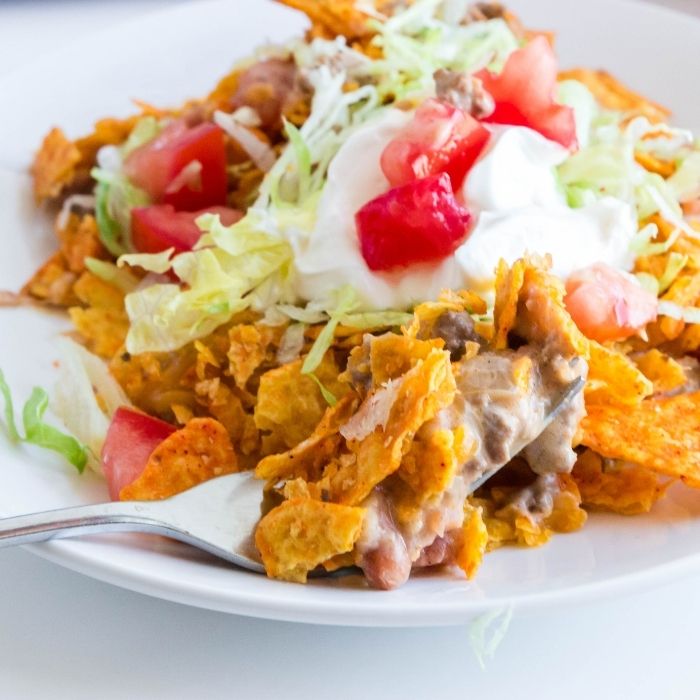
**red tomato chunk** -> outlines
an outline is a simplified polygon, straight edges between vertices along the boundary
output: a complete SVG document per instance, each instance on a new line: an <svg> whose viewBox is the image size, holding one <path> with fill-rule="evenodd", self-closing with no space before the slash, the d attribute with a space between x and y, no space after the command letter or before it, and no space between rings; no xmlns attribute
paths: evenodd
<svg viewBox="0 0 700 700"><path fill-rule="evenodd" d="M191 128L179 120L170 124L154 139L135 150L126 158L124 169L127 176L134 184L147 192L154 202L174 205L175 209L193 211L207 207L225 204L227 191L226 155L223 130L213 124L207 122Z"/></svg>
<svg viewBox="0 0 700 700"><path fill-rule="evenodd" d="M418 107L412 120L386 147L381 156L381 167L390 184L396 186L442 172L448 172L455 191L459 188L466 174L480 154L489 139L489 131L468 113L448 103L435 99L428 99Z"/></svg>
<svg viewBox="0 0 700 700"><path fill-rule="evenodd" d="M572 274L566 282L566 291L565 304L572 318L579 328L587 337L600 342L624 340L638 332L657 317L658 300L655 296L618 271L601 262Z"/></svg>
<svg viewBox="0 0 700 700"><path fill-rule="evenodd" d="M120 407L114 414L103 446L101 458L104 472L108 485L111 500L118 500L121 490L139 477L145 468L151 454L160 443L177 429L163 421L127 407Z"/></svg>
<svg viewBox="0 0 700 700"><path fill-rule="evenodd" d="M510 55L501 73L495 74L485 69L476 74L495 101L495 112L484 119L488 122L528 127L572 150L577 147L575 122L573 110L555 102L558 66L556 57L548 41L543 36L538 36L521 49L517 50Z"/></svg>
<svg viewBox="0 0 700 700"><path fill-rule="evenodd" d="M242 215L239 211L225 207L212 207L196 212L176 212L172 205L155 205L154 206L134 208L131 212L131 226L132 246L140 253L156 253L164 251L170 248L175 248L176 253L192 250L202 234L195 222L198 217L206 213L218 214L223 225L231 225L240 219Z"/></svg>
<svg viewBox="0 0 700 700"><path fill-rule="evenodd" d="M356 214L356 225L363 257L370 269L376 271L385 271L418 263L438 261L451 254L465 239L471 218L470 212L458 203L452 190L449 177L445 172L394 188L365 204Z"/></svg>

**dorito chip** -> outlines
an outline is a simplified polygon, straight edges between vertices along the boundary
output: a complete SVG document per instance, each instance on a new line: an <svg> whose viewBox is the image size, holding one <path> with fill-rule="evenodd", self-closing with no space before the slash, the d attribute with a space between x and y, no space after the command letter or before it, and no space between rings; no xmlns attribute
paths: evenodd
<svg viewBox="0 0 700 700"><path fill-rule="evenodd" d="M35 272L33 276L25 285L22 290L22 294L27 294L50 305L59 306L68 306L78 303L73 287L77 277L76 273L69 270L65 259L61 252L56 252Z"/></svg>
<svg viewBox="0 0 700 700"><path fill-rule="evenodd" d="M582 443L604 457L631 462L666 475L700 481L700 393L696 392L667 398L656 398L648 399L633 407L628 405L597 405L588 407L588 414L582 421L583 436Z"/></svg>
<svg viewBox="0 0 700 700"><path fill-rule="evenodd" d="M279 454L270 455L262 459L256 467L256 477L273 483L283 479L302 478L308 481L315 481L320 478L322 468L337 454L341 439L339 431L357 408L358 400L353 394L347 394L332 407L328 408L310 436L296 445L289 451Z"/></svg>
<svg viewBox="0 0 700 700"><path fill-rule="evenodd" d="M670 392L683 386L687 380L685 372L681 364L669 356L654 348L633 359L639 369L653 384L655 393Z"/></svg>
<svg viewBox="0 0 700 700"><path fill-rule="evenodd" d="M106 252L100 240L96 220L92 215L79 216L75 214L71 214L63 228L57 230L57 235L61 244L61 251L68 267L73 272L80 273L85 270L85 261L87 257L99 258L106 257Z"/></svg>
<svg viewBox="0 0 700 700"><path fill-rule="evenodd" d="M456 553L456 563L464 572L468 580L473 578L483 559L487 546L489 537L487 528L482 516L482 508L474 505L467 501L464 508L465 514L460 543Z"/></svg>
<svg viewBox="0 0 700 700"><path fill-rule="evenodd" d="M31 170L34 182L34 195L38 201L53 198L59 195L65 186L71 182L75 174L75 169L81 159L81 153L74 143L67 139L63 131L58 128L53 128L45 137L39 150L36 154Z"/></svg>
<svg viewBox="0 0 700 700"><path fill-rule="evenodd" d="M586 85L600 103L605 108L647 117L652 122L666 122L671 112L662 106L647 99L628 88L606 71L577 68L559 73L559 80L576 80Z"/></svg>
<svg viewBox="0 0 700 700"><path fill-rule="evenodd" d="M270 435L263 437L265 452L277 452L296 446L310 435L321 419L328 405L315 381L309 376L302 373L303 358L269 371L261 376L254 416L256 425L261 431L270 431ZM328 351L314 374L337 399L347 393L349 387L338 379L339 372L332 351Z"/></svg>
<svg viewBox="0 0 700 700"><path fill-rule="evenodd" d="M227 355L229 362L229 370L237 385L243 388L256 370L268 357L269 349L272 344L279 342L282 330L274 327L255 324L239 324L232 327L229 331L230 346ZM274 358L274 353L270 356Z"/></svg>
<svg viewBox="0 0 700 700"><path fill-rule="evenodd" d="M361 531L365 509L329 503L311 499L296 498L284 502L266 514L259 522L254 539L269 577L304 583L308 573L317 566L338 555L351 551Z"/></svg>
<svg viewBox="0 0 700 700"><path fill-rule="evenodd" d="M355 0L279 0L284 4L304 12L313 23L312 36L317 37L333 38L337 36L343 36L350 40L366 37L374 33L368 25L368 15L357 6Z"/></svg>
<svg viewBox="0 0 700 700"><path fill-rule="evenodd" d="M515 262L513 266L509 267L504 259L500 259L497 267L495 284L496 294L494 309L494 321L495 333L491 341L495 349L503 349L507 347L508 334L515 324L519 297L524 282L525 270L525 260L521 259Z"/></svg>
<svg viewBox="0 0 700 700"><path fill-rule="evenodd" d="M575 325L564 305L565 290L562 281L548 272L549 260L540 261L528 258L525 262L524 278L519 297L518 308L514 330L519 336L532 343L541 345L550 344L559 352L566 357L577 355L587 357L589 341Z"/></svg>
<svg viewBox="0 0 700 700"><path fill-rule="evenodd" d="M668 301L683 306L695 306L700 300L700 274L683 274L676 278L676 279L668 290L661 298L662 301ZM667 317L662 317L656 323L666 339L673 340L680 336L685 326L683 321Z"/></svg>
<svg viewBox="0 0 700 700"><path fill-rule="evenodd" d="M644 467L636 465L615 463L608 468L603 469L603 458L591 450L586 450L578 458L573 470L572 475L579 488L584 506L588 508L607 510L622 514L629 515L648 512L656 501L664 495L670 481L665 484L661 483L656 473Z"/></svg>
<svg viewBox="0 0 700 700"><path fill-rule="evenodd" d="M418 363L426 358L436 349L442 348L445 342L441 339L421 340L411 337L389 333L372 338L369 348L369 369L371 373L373 387L379 387L388 381L402 376Z"/></svg>
<svg viewBox="0 0 700 700"><path fill-rule="evenodd" d="M123 304L124 295L122 291L88 272L84 272L74 286L74 292L85 307L70 307L69 312L72 321L91 351L106 359L112 358L123 345L129 328L129 322Z"/></svg>
<svg viewBox="0 0 700 700"><path fill-rule="evenodd" d="M458 469L476 451L478 444L476 440L466 438L463 425L454 430L444 429L435 430L432 426L424 426L432 428L424 435L419 431L408 452L403 459L396 475L409 487L415 496L415 501L418 506L430 498L443 492L451 484Z"/></svg>
<svg viewBox="0 0 700 700"><path fill-rule="evenodd" d="M151 455L143 472L134 482L123 488L120 494L120 500L157 500L166 498L186 490L209 479L238 471L237 459L227 432L219 422L210 418L194 418L182 428L173 433L157 446Z"/></svg>
<svg viewBox="0 0 700 700"><path fill-rule="evenodd" d="M597 404L615 403L625 405L635 405L653 393L653 385L626 355L600 344L595 341L589 341L589 373L585 391L586 406Z"/></svg>
<svg viewBox="0 0 700 700"><path fill-rule="evenodd" d="M538 498L532 486L523 488L511 487L491 487L489 497L483 498L469 497L469 503L483 507L483 517L488 531L489 539L487 547L490 550L504 545L513 543L529 547L540 546L549 540L554 532L571 532L581 528L586 520L588 514L580 507L581 497L575 481L567 474L559 474L541 478L552 478L556 480L547 486L548 497L532 513L524 508L530 500Z"/></svg>
<svg viewBox="0 0 700 700"><path fill-rule="evenodd" d="M404 454L417 430L426 422L434 417L438 411L452 403L457 389L451 367L449 353L434 348L425 359L420 361L404 375L395 396L385 428L380 426L362 440L349 442L348 447L356 457L356 462L341 464L323 479L328 482L328 490L333 501L350 505L359 504L378 483L398 469Z"/></svg>

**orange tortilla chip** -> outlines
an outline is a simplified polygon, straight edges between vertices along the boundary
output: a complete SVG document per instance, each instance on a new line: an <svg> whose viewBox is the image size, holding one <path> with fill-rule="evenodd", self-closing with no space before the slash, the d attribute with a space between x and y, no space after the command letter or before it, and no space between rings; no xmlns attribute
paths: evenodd
<svg viewBox="0 0 700 700"><path fill-rule="evenodd" d="M303 583L307 580L307 573L332 558L351 551L361 532L365 509L329 503L311 499L296 498L284 502L266 514L259 523L255 535L255 543L261 555L268 577Z"/></svg>
<svg viewBox="0 0 700 700"><path fill-rule="evenodd" d="M589 373L585 391L586 406L608 403L612 404L635 405L653 393L653 385L628 357L620 352L602 345L594 341L590 341Z"/></svg>
<svg viewBox="0 0 700 700"><path fill-rule="evenodd" d="M74 143L67 139L63 131L58 128L53 128L45 137L39 150L36 154L31 170L34 183L34 193L36 200L40 201L57 197L68 184L73 180L77 166L81 159L81 153Z"/></svg>
<svg viewBox="0 0 700 700"><path fill-rule="evenodd" d="M229 331L230 346L227 355L229 362L229 372L238 386L243 388L263 362L274 359L274 352L270 352L270 346L279 342L282 330L273 327L254 324L236 324Z"/></svg>
<svg viewBox="0 0 700 700"><path fill-rule="evenodd" d="M22 290L23 293L50 305L65 307L79 303L73 288L78 275L69 270L65 259L61 252L56 252L35 272L33 276L25 285Z"/></svg>
<svg viewBox="0 0 700 700"><path fill-rule="evenodd" d="M340 428L351 416L357 408L358 400L353 394L347 394L333 407L329 407L310 436L286 452L267 456L258 463L255 471L256 477L274 483L282 479L302 478L308 481L316 481L320 476L320 471L337 454L341 439L339 432Z"/></svg>
<svg viewBox="0 0 700 700"><path fill-rule="evenodd" d="M302 373L303 358L269 371L261 375L254 415L256 427L260 430L269 432L263 437L264 452L279 452L297 445L311 435L321 419L328 405L315 381L309 376ZM328 351L314 374L337 399L347 393L349 387L338 379L339 371L332 352Z"/></svg>
<svg viewBox="0 0 700 700"><path fill-rule="evenodd" d="M631 462L663 474L700 481L700 391L667 398L647 399L636 406L614 405L597 405L588 407L588 414L582 421L582 443L604 457Z"/></svg>
<svg viewBox="0 0 700 700"><path fill-rule="evenodd" d="M473 505L468 500L465 504L465 519L462 527L461 540L456 556L456 563L464 572L468 579L472 579L481 564L488 544L489 536L487 528L482 516L482 507Z"/></svg>
<svg viewBox="0 0 700 700"><path fill-rule="evenodd" d="M519 297L524 283L526 262L523 258L515 262L510 268L502 258L498 264L495 283L496 295L494 310L494 322L495 332L491 342L496 350L507 348L508 334L515 324Z"/></svg>
<svg viewBox="0 0 700 700"><path fill-rule="evenodd" d="M654 348L633 360L639 369L653 384L654 392L659 393L669 392L684 386L687 380L685 372L682 365L671 357Z"/></svg>
<svg viewBox="0 0 700 700"><path fill-rule="evenodd" d="M123 488L120 494L120 500L157 500L167 498L215 477L238 471L237 459L227 432L219 422L210 418L195 418L165 439L152 453L142 474L132 483Z"/></svg>
<svg viewBox="0 0 700 700"><path fill-rule="evenodd" d="M372 338L369 353L369 369L371 373L373 386L378 387L390 380L400 377L426 358L435 350L443 347L445 342L441 339L421 340L412 337L391 333L387 333L378 337Z"/></svg>
<svg viewBox="0 0 700 700"><path fill-rule="evenodd" d="M358 504L368 496L374 486L398 469L404 454L417 430L426 422L434 417L438 411L452 403L457 388L451 368L449 352L433 349L428 356L405 374L396 393L385 428L379 426L363 440L349 442L348 447L356 457L356 461L341 464L323 479L328 482L328 490L333 501L350 505Z"/></svg>
<svg viewBox="0 0 700 700"><path fill-rule="evenodd" d="M565 290L562 282L548 271L550 262L547 258L542 262L532 258L525 261L524 279L519 295L518 311L514 331L528 342L541 345L552 344L565 358L577 355L588 357L589 342L574 323L564 305Z"/></svg>
<svg viewBox="0 0 700 700"><path fill-rule="evenodd" d="M68 269L79 274L85 270L85 261L86 257L99 258L106 258L107 254L99 238L99 233L96 220L92 215L79 216L71 213L66 224L62 229L57 230L57 235L61 245L61 252L65 258Z"/></svg>
<svg viewBox="0 0 700 700"><path fill-rule="evenodd" d="M630 515L649 512L654 503L664 495L668 486L672 481L662 484L657 474L649 469L636 465L615 463L604 470L602 457L591 450L586 450L578 458L573 470L572 475L579 488L584 506L588 508L606 510L626 515Z"/></svg>
<svg viewBox="0 0 700 700"><path fill-rule="evenodd" d="M695 306L700 300L700 274L681 274L673 283L667 292L661 297L662 301L669 301L682 306ZM667 317L662 317L655 323L667 340L673 340L679 337L683 331L686 325L683 321Z"/></svg>
<svg viewBox="0 0 700 700"><path fill-rule="evenodd" d="M581 82L590 90L601 105L605 108L647 117L652 123L663 122L667 121L671 114L668 109L636 93L621 83L609 73L603 70L594 70L578 68L560 72L559 77L560 81L571 79Z"/></svg>
<svg viewBox="0 0 700 700"><path fill-rule="evenodd" d="M304 12L312 22L312 36L316 37L333 38L337 36L343 36L350 40L363 38L374 34L367 25L368 15L357 7L355 0L280 0L281 3Z"/></svg>

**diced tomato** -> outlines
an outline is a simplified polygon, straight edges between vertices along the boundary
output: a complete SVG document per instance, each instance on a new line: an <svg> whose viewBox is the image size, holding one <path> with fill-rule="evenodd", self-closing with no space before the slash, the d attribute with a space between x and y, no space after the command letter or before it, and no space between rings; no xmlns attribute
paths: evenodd
<svg viewBox="0 0 700 700"><path fill-rule="evenodd" d="M375 271L404 267L416 263L437 261L452 253L466 237L471 219L471 213L457 202L447 174L442 173L394 188L365 204L355 215L356 225L363 257L369 268Z"/></svg>
<svg viewBox="0 0 700 700"><path fill-rule="evenodd" d="M448 103L435 99L428 99L418 107L412 120L386 147L381 156L382 170L392 186L402 185L417 179L445 172L449 174L455 192L459 188L466 174L480 154L489 139L489 131L468 113Z"/></svg>
<svg viewBox="0 0 700 700"><path fill-rule="evenodd" d="M154 202L170 204L179 210L198 210L205 207L225 204L227 191L226 155L223 130L211 123L203 123L191 128L179 119L165 128L157 137L132 152L125 160L124 169L127 176L134 184L147 192Z"/></svg>
<svg viewBox="0 0 700 700"><path fill-rule="evenodd" d="M107 481L111 500L118 500L122 489L133 482L143 471L154 449L177 428L163 421L127 407L120 407L115 413L107 433L101 456L103 469Z"/></svg>
<svg viewBox="0 0 700 700"><path fill-rule="evenodd" d="M140 253L157 253L171 248L175 248L176 253L192 250L202 234L195 222L198 217L205 213L218 214L223 225L230 225L239 220L242 216L241 212L227 207L211 207L195 212L176 212L172 205L165 204L134 208L131 212L131 231L132 245Z"/></svg>
<svg viewBox="0 0 700 700"><path fill-rule="evenodd" d="M556 57L550 44L545 37L539 35L522 48L513 52L509 57L501 73L495 74L484 68L476 74L495 101L495 111L484 121L495 123L529 127L573 151L577 146L574 112L570 107L557 104L555 100L558 67Z"/></svg>
<svg viewBox="0 0 700 700"><path fill-rule="evenodd" d="M655 320L657 316L658 301L656 297L622 273L603 263L597 263L570 276L566 283L565 305L577 326L587 337L600 342L624 340L644 328L646 324Z"/></svg>

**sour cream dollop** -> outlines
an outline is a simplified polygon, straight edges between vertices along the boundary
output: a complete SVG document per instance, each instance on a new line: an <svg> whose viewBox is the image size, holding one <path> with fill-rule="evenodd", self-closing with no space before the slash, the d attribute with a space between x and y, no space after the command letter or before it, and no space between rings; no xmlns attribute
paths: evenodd
<svg viewBox="0 0 700 700"><path fill-rule="evenodd" d="M327 299L340 285L351 284L367 309L406 308L415 303L436 298L444 288L468 288L488 295L493 286L495 269L500 257L511 263L526 253L552 254L554 272L562 277L599 260L622 269L630 267L629 243L637 229L634 212L628 203L607 197L579 210L568 208L553 169L569 155L563 147L524 127L495 127L487 151L469 173L461 191L467 205L478 219L473 232L454 254L437 264L418 265L388 273L371 272L362 258L355 226L355 213L362 205L390 189L380 168L380 155L387 144L410 119L412 115L392 108L356 131L341 147L329 167L327 182L319 203L315 225L309 237L291 239L295 254L296 292L304 299Z"/></svg>

